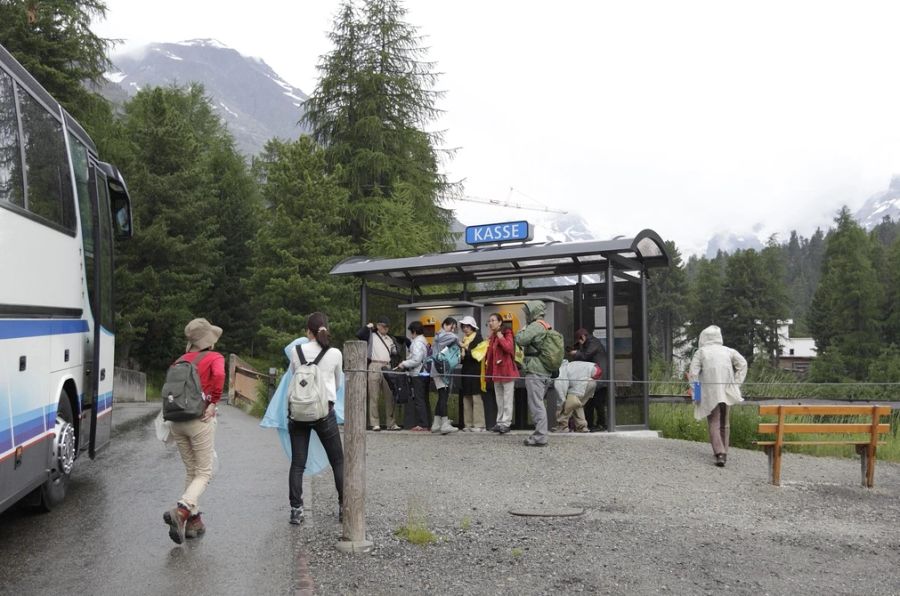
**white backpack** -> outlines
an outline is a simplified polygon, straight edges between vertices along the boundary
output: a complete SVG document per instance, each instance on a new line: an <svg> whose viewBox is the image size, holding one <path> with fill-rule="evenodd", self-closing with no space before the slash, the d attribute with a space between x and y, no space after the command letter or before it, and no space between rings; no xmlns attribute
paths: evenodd
<svg viewBox="0 0 900 596"><path fill-rule="evenodd" d="M322 349L313 362L308 362L304 355L300 344L295 346L299 361L294 360L294 372L288 392L289 418L295 421L304 422L313 422L326 417L329 412L327 392L322 373L318 365L328 349Z"/></svg>

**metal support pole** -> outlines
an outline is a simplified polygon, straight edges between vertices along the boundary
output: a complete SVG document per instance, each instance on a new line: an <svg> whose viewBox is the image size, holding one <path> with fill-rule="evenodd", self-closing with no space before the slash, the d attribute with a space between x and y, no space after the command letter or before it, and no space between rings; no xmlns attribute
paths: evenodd
<svg viewBox="0 0 900 596"><path fill-rule="evenodd" d="M574 291L573 303L574 317L574 329L577 329L585 327L584 320L583 306L584 290L582 275L580 273Z"/></svg>
<svg viewBox="0 0 900 596"><path fill-rule="evenodd" d="M366 279L361 280L360 295L360 304L361 326L365 326L368 322L368 291Z"/></svg>
<svg viewBox="0 0 900 596"><path fill-rule="evenodd" d="M616 427L615 414L616 395L615 374L615 343L614 310L615 304L614 295L615 275L613 261L608 258L606 276L606 311L607 345L608 387L607 404L607 432L614 432Z"/></svg>
<svg viewBox="0 0 900 596"><path fill-rule="evenodd" d="M339 551L347 553L369 553L373 548L373 542L366 539L365 509L365 471L366 375L366 358L367 346L366 342L354 340L344 342L344 368L346 375L344 418L344 483L342 536L336 546Z"/></svg>
<svg viewBox="0 0 900 596"><path fill-rule="evenodd" d="M647 291L647 270L643 269L641 273L641 323L642 361L643 399L643 419L645 428L649 428L649 380L650 376L649 367L649 356L650 348L649 343L648 320Z"/></svg>

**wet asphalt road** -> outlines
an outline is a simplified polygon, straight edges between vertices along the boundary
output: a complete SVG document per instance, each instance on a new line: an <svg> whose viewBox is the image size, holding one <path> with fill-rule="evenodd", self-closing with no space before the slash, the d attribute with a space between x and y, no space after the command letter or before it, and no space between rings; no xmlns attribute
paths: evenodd
<svg viewBox="0 0 900 596"><path fill-rule="evenodd" d="M177 450L163 446L155 437L152 422L153 411L145 409L132 414L133 419L115 428L113 443L92 462L85 457L79 460L65 502L48 515L14 507L0 515L0 594L60 594L73 593L103 595L144 594L288 594L297 584L298 535L287 522L287 461L272 430L258 428L258 421L230 407L221 407L216 441L221 467L200 502L208 529L206 535L179 547L170 540L161 516L182 493L184 472ZM335 536L341 534L337 519L330 520Z"/></svg>

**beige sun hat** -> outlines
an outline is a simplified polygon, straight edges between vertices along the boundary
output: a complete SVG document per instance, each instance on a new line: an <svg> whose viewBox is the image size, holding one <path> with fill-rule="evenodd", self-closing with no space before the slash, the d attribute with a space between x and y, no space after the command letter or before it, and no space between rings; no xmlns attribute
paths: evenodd
<svg viewBox="0 0 900 596"><path fill-rule="evenodd" d="M186 325L184 333L188 342L186 347L186 351L197 351L210 348L217 342L223 332L222 328L212 324L204 318L197 318L192 320Z"/></svg>

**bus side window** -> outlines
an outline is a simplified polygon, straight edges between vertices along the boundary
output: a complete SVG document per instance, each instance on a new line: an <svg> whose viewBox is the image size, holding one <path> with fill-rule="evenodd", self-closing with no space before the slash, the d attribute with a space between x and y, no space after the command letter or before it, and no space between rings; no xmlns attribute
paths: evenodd
<svg viewBox="0 0 900 596"><path fill-rule="evenodd" d="M52 114L20 87L16 86L21 116L25 156L26 208L33 213L68 230L74 231L76 227L74 204L69 166L62 125Z"/></svg>
<svg viewBox="0 0 900 596"><path fill-rule="evenodd" d="M11 77L4 72L0 71L0 202L5 201L23 208L25 207L18 125L16 113L13 82Z"/></svg>

